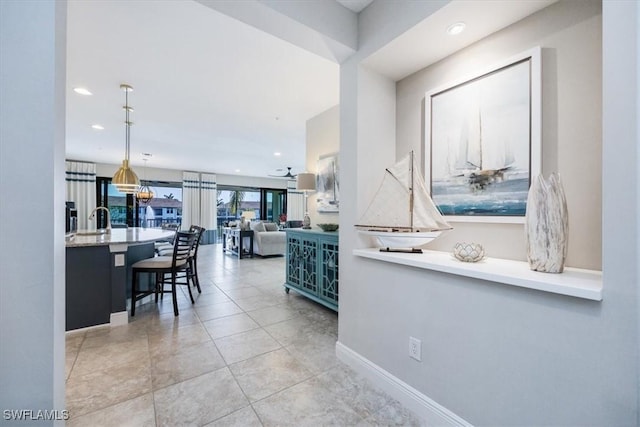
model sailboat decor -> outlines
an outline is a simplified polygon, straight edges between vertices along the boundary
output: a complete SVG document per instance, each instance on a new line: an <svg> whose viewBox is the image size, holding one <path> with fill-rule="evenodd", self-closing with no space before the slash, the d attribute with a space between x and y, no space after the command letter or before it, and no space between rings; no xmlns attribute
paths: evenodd
<svg viewBox="0 0 640 427"><path fill-rule="evenodd" d="M386 170L382 183L374 198L356 227L360 233L375 237L381 247L401 249L415 248L430 242L440 235L442 231L452 228L445 220L431 199L426 189L425 181L422 177L416 164L415 157L412 150L405 158Z"/></svg>

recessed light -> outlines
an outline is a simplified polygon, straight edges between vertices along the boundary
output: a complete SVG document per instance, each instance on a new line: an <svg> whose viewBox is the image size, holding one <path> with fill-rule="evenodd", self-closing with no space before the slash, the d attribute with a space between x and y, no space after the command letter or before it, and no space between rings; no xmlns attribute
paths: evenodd
<svg viewBox="0 0 640 427"><path fill-rule="evenodd" d="M455 35L459 34L465 29L466 25L464 22L458 22L449 26L446 31L450 35Z"/></svg>
<svg viewBox="0 0 640 427"><path fill-rule="evenodd" d="M93 129L98 130L104 130L104 127L102 125L98 124L95 124L91 126Z"/></svg>
<svg viewBox="0 0 640 427"><path fill-rule="evenodd" d="M92 91L91 93L88 89L81 87L77 87L73 89L74 91L75 92L81 95L87 95L85 96L92 95Z"/></svg>
<svg viewBox="0 0 640 427"><path fill-rule="evenodd" d="M238 173L240 172L240 169L236 169L235 172Z"/></svg>
<svg viewBox="0 0 640 427"><path fill-rule="evenodd" d="M274 152L274 156L278 157L282 155L281 154L280 152Z"/></svg>

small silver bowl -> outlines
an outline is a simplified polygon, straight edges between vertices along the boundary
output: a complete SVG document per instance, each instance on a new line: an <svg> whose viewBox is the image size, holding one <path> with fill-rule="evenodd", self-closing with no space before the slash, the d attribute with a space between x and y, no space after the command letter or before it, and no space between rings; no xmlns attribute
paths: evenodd
<svg viewBox="0 0 640 427"><path fill-rule="evenodd" d="M480 261L485 257L485 253L482 245L477 243L470 243L462 242L460 243L456 243L453 250L453 254L455 258L463 262L476 262Z"/></svg>

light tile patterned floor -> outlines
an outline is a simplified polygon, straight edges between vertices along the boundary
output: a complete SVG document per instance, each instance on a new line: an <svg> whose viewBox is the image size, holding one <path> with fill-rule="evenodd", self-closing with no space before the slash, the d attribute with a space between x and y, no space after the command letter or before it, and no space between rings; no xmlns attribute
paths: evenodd
<svg viewBox="0 0 640 427"><path fill-rule="evenodd" d="M282 286L284 279L284 257L242 259L222 254L220 244L200 247L198 260L202 294L195 293L196 303L192 306L184 287L180 287L179 300L180 316L174 317L170 297L156 304L151 297L137 303L136 316L125 326L67 333L67 408L72 416L67 426L233 426L420 425L420 421L396 401L374 388L336 358L337 314L293 292L286 294Z"/></svg>

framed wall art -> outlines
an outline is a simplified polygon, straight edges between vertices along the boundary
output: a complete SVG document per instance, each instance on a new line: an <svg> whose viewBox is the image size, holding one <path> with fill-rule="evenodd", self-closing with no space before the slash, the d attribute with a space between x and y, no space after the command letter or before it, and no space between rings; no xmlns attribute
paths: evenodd
<svg viewBox="0 0 640 427"><path fill-rule="evenodd" d="M425 180L430 189L432 199L448 221L507 222L524 222L528 191L532 178L541 172L541 51L538 47L522 53L490 68L427 93L425 99Z"/></svg>
<svg viewBox="0 0 640 427"><path fill-rule="evenodd" d="M335 213L339 212L339 177L338 154L330 154L319 158L317 165L316 199L317 203L317 211L323 213Z"/></svg>

